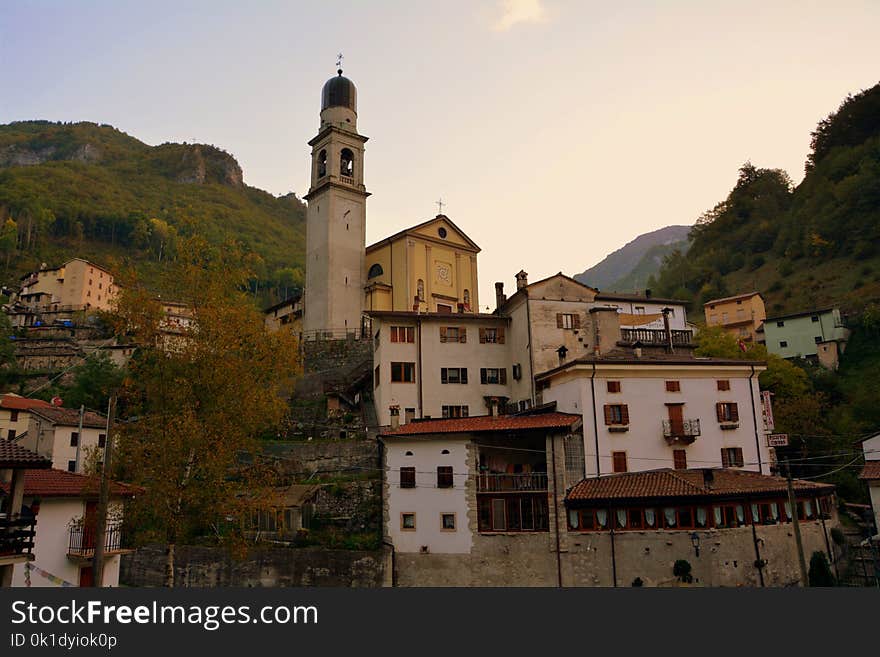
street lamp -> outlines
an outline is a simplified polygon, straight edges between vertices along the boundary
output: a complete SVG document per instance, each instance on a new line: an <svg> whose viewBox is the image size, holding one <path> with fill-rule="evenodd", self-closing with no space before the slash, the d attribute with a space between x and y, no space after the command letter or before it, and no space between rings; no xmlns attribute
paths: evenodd
<svg viewBox="0 0 880 657"><path fill-rule="evenodd" d="M700 535L696 532L692 532L690 536L692 544L694 548L696 557L699 557L700 553Z"/></svg>

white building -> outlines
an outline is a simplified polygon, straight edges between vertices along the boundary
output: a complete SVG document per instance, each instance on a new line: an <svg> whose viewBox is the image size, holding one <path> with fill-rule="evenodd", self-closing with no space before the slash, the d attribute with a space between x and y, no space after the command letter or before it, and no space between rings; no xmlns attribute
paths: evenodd
<svg viewBox="0 0 880 657"><path fill-rule="evenodd" d="M27 431L31 417L31 409L51 407L50 403L42 400L23 397L12 393L5 393L0 398L0 439L13 440Z"/></svg>
<svg viewBox="0 0 880 657"><path fill-rule="evenodd" d="M880 533L880 433L873 436L862 441L861 445L863 450L865 461L865 465L860 474L859 478L867 482L869 489L871 504L874 514L875 532Z"/></svg>
<svg viewBox="0 0 880 657"><path fill-rule="evenodd" d="M621 350L572 360L536 377L541 403L555 402L559 411L582 414L584 427L584 450L587 476L671 468L681 469L692 468L736 467L769 475L774 456L768 446L761 415L758 374L765 369L765 363L703 358L661 353L636 355L638 350Z"/></svg>
<svg viewBox="0 0 880 657"><path fill-rule="evenodd" d="M16 439L19 445L51 460L53 468L74 472L83 472L88 459L94 450L104 448L106 439L106 416L90 411L85 411L82 416L82 425L80 430L80 410L50 406L32 409L27 431ZM102 455L98 455L97 459L101 461Z"/></svg>
<svg viewBox="0 0 880 657"><path fill-rule="evenodd" d="M94 556L98 497L98 483L96 479L73 473L53 469L41 470L27 470L24 479L24 513L36 518L36 534L32 561L15 565L12 586L48 587L69 585L80 586L91 586L95 580L91 562ZM104 587L118 587L121 554L125 553L121 541L121 530L124 498L133 497L137 489L114 481L110 489L111 493L105 537Z"/></svg>

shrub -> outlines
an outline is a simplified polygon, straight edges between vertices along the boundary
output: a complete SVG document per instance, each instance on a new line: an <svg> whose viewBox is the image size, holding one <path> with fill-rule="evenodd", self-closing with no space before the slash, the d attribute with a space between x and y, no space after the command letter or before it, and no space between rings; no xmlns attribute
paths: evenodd
<svg viewBox="0 0 880 657"><path fill-rule="evenodd" d="M828 587L835 586L835 581L830 569L826 554L821 551L816 551L811 555L808 577L810 587Z"/></svg>
<svg viewBox="0 0 880 657"><path fill-rule="evenodd" d="M673 575L677 577L681 582L688 583L692 582L693 578L691 573L692 567L688 560L680 559L674 563L673 570Z"/></svg>
<svg viewBox="0 0 880 657"><path fill-rule="evenodd" d="M842 530L838 527L833 527L830 532L832 540L835 544L839 546L843 546L846 541L845 536Z"/></svg>

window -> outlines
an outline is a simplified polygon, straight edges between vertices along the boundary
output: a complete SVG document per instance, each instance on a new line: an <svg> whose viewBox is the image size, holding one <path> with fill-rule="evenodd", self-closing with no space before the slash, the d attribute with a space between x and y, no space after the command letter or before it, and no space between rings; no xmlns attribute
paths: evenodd
<svg viewBox="0 0 880 657"><path fill-rule="evenodd" d="M405 513L401 513L401 531L415 531L416 527L416 513L407 512Z"/></svg>
<svg viewBox="0 0 880 657"><path fill-rule="evenodd" d="M680 382L677 380L667 380L665 383L667 393L668 392L680 392Z"/></svg>
<svg viewBox="0 0 880 657"><path fill-rule="evenodd" d="M415 343L415 327L407 326L391 326L391 343Z"/></svg>
<svg viewBox="0 0 880 657"><path fill-rule="evenodd" d="M467 368L441 368L441 384L468 384Z"/></svg>
<svg viewBox="0 0 880 657"><path fill-rule="evenodd" d="M441 531L456 531L456 513L441 513Z"/></svg>
<svg viewBox="0 0 880 657"><path fill-rule="evenodd" d="M726 312L722 312L722 323L724 324L728 323L728 313Z"/></svg>
<svg viewBox="0 0 880 657"><path fill-rule="evenodd" d="M730 391L730 384L729 380L717 380L717 391Z"/></svg>
<svg viewBox="0 0 880 657"><path fill-rule="evenodd" d="M340 176L353 177L354 173L354 154L350 149L346 148L341 150L340 159Z"/></svg>
<svg viewBox="0 0 880 657"><path fill-rule="evenodd" d="M736 447L721 449L722 467L728 468L731 467L743 467L744 463L742 448Z"/></svg>
<svg viewBox="0 0 880 657"><path fill-rule="evenodd" d="M451 305L443 304L439 304L438 302L437 307L437 312L440 313L451 314L452 312L452 307Z"/></svg>
<svg viewBox="0 0 880 657"><path fill-rule="evenodd" d="M466 405L442 405L442 418L465 418L469 416L469 407Z"/></svg>
<svg viewBox="0 0 880 657"><path fill-rule="evenodd" d="M506 368L481 368L480 372L481 374L481 384L495 384L506 385L507 381Z"/></svg>
<svg viewBox="0 0 880 657"><path fill-rule="evenodd" d="M822 342L823 341L821 336L815 336L814 339L815 343L818 344Z"/></svg>
<svg viewBox="0 0 880 657"><path fill-rule="evenodd" d="M673 453L674 459L674 469L687 469L686 450L682 449L675 449Z"/></svg>
<svg viewBox="0 0 880 657"><path fill-rule="evenodd" d="M621 393L621 381L607 381L607 393Z"/></svg>
<svg viewBox="0 0 880 657"><path fill-rule="evenodd" d="M16 433L15 429L9 429L7 433L7 439L8 441L12 441L15 439Z"/></svg>
<svg viewBox="0 0 880 657"><path fill-rule="evenodd" d="M605 404L604 409L605 425L629 425L628 407L626 404Z"/></svg>
<svg viewBox="0 0 880 657"><path fill-rule="evenodd" d="M380 376L380 367L378 364L375 368L374 373L374 387L377 388L379 387L381 379Z"/></svg>
<svg viewBox="0 0 880 657"><path fill-rule="evenodd" d="M627 472L627 463L626 452L622 451L616 451L612 452L613 470L614 473L623 473Z"/></svg>
<svg viewBox="0 0 880 657"><path fill-rule="evenodd" d="M437 466L437 488L453 488L453 468L450 466Z"/></svg>
<svg viewBox="0 0 880 657"><path fill-rule="evenodd" d="M75 460L71 460L67 462L69 463L67 468L69 472L75 472L76 470L76 462Z"/></svg>
<svg viewBox="0 0 880 657"><path fill-rule="evenodd" d="M781 348L787 348L788 346L788 345L787 341L780 341L780 343L779 343Z"/></svg>
<svg viewBox="0 0 880 657"><path fill-rule="evenodd" d="M480 343L501 344L505 344L505 330L502 326L497 328L483 328L479 329Z"/></svg>
<svg viewBox="0 0 880 657"><path fill-rule="evenodd" d="M811 321L814 322L819 322L819 317L817 316L811 316Z"/></svg>
<svg viewBox="0 0 880 657"><path fill-rule="evenodd" d="M571 484L578 482L584 478L585 474L585 461L584 444L582 436L576 434L565 436L564 443L564 457L565 461L566 483Z"/></svg>
<svg viewBox="0 0 880 657"><path fill-rule="evenodd" d="M512 377L516 380L520 380L522 377L522 365L517 363L512 365Z"/></svg>
<svg viewBox="0 0 880 657"><path fill-rule="evenodd" d="M368 273L368 279L376 278L377 277L382 276L384 272L382 266L377 263L371 266Z"/></svg>
<svg viewBox="0 0 880 657"><path fill-rule="evenodd" d="M75 447L78 445L79 441L79 433L77 432L72 432L70 438L70 445L71 447Z"/></svg>
<svg viewBox="0 0 880 657"><path fill-rule="evenodd" d="M568 329L580 329L580 316L577 314L557 313L557 328Z"/></svg>
<svg viewBox="0 0 880 657"><path fill-rule="evenodd" d="M98 447L103 449L106 445L106 434L99 434L98 439Z"/></svg>
<svg viewBox="0 0 880 657"><path fill-rule="evenodd" d="M478 521L479 531L547 531L549 527L548 516L548 501L546 495L518 495L505 498L493 498L481 496L478 503Z"/></svg>
<svg viewBox="0 0 880 657"><path fill-rule="evenodd" d="M643 306L635 306L635 314L638 315L645 315L645 307Z"/></svg>
<svg viewBox="0 0 880 657"><path fill-rule="evenodd" d="M391 382L398 382L415 383L415 362L391 362Z"/></svg>
<svg viewBox="0 0 880 657"><path fill-rule="evenodd" d="M466 343L467 339L466 327L439 327L440 337L440 343Z"/></svg>
<svg viewBox="0 0 880 657"><path fill-rule="evenodd" d="M18 421L19 414L19 410L11 410L10 413L10 422L14 422Z"/></svg>
<svg viewBox="0 0 880 657"><path fill-rule="evenodd" d="M735 423L739 421L738 411L738 407L736 403L728 402L721 402L716 404L716 410L718 422L723 423Z"/></svg>
<svg viewBox="0 0 880 657"><path fill-rule="evenodd" d="M409 466L400 468L400 488L416 488L416 471L415 467Z"/></svg>

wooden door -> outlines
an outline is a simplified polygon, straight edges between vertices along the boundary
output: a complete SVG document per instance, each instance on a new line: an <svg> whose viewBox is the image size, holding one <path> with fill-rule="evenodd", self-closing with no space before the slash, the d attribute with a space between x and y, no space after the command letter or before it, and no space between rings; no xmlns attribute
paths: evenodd
<svg viewBox="0 0 880 657"><path fill-rule="evenodd" d="M684 428L683 423L683 406L678 404L667 406L671 432L673 436L678 436L683 435Z"/></svg>
<svg viewBox="0 0 880 657"><path fill-rule="evenodd" d="M83 527L82 548L85 550L93 550L95 546L97 519L97 501L87 501L86 504L83 522Z"/></svg>
<svg viewBox="0 0 880 657"><path fill-rule="evenodd" d="M90 587L94 586L94 572L92 566L85 566L80 568L79 575L79 587Z"/></svg>

